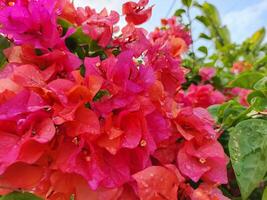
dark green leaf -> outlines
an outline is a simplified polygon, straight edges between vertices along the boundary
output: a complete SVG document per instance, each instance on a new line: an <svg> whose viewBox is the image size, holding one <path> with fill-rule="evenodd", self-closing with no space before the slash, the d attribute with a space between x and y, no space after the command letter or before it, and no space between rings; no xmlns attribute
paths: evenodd
<svg viewBox="0 0 267 200"><path fill-rule="evenodd" d="M264 177L267 171L266 164L267 166L267 153L266 155L267 147L267 121L260 119L251 119L240 122L237 126L230 130L230 134L229 147L231 161L236 175L237 180L243 199L247 199L253 190L257 187Z"/></svg>
<svg viewBox="0 0 267 200"><path fill-rule="evenodd" d="M88 102L84 104L85 107L89 109L91 109L91 104Z"/></svg>
<svg viewBox="0 0 267 200"><path fill-rule="evenodd" d="M6 58L3 53L3 50L9 47L10 46L10 42L4 37L0 35L0 70L4 65L4 63L5 65L7 61Z"/></svg>
<svg viewBox="0 0 267 200"><path fill-rule="evenodd" d="M101 90L94 96L93 101L100 101L102 97L110 95L109 91L105 90Z"/></svg>
<svg viewBox="0 0 267 200"><path fill-rule="evenodd" d="M112 52L112 54L116 56L120 54L121 50L119 49L114 49Z"/></svg>
<svg viewBox="0 0 267 200"><path fill-rule="evenodd" d="M85 64L81 65L80 70L80 72L81 76L85 77L86 69L84 65Z"/></svg>
<svg viewBox="0 0 267 200"><path fill-rule="evenodd" d="M4 37L0 35L0 51L9 47L10 46L10 42Z"/></svg>
<svg viewBox="0 0 267 200"><path fill-rule="evenodd" d="M208 55L208 51L207 47L203 46L202 46L198 48L199 51L205 54L206 57Z"/></svg>
<svg viewBox="0 0 267 200"><path fill-rule="evenodd" d="M199 36L199 38L202 38L207 40L211 40L212 38L206 34L205 33L201 33Z"/></svg>
<svg viewBox="0 0 267 200"><path fill-rule="evenodd" d="M0 52L0 70L7 62L7 61L3 53Z"/></svg>

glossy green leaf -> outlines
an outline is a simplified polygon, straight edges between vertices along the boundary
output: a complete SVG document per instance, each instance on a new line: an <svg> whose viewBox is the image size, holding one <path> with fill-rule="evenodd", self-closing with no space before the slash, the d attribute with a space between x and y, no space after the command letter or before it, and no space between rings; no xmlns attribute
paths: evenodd
<svg viewBox="0 0 267 200"><path fill-rule="evenodd" d="M266 96L264 95L265 94L260 91L253 91L248 95L247 100L251 105L251 103L252 99L256 97L266 98Z"/></svg>
<svg viewBox="0 0 267 200"><path fill-rule="evenodd" d="M0 200L42 200L42 199L30 193L24 193L15 192L11 193L0 198Z"/></svg>
<svg viewBox="0 0 267 200"><path fill-rule="evenodd" d="M230 83L229 87L237 87L249 89L253 89L254 84L260 80L260 79L264 77L265 76L261 73L257 72L246 72L239 75L239 76Z"/></svg>
<svg viewBox="0 0 267 200"><path fill-rule="evenodd" d="M186 7L190 7L192 4L192 0L182 0L183 5L188 6Z"/></svg>
<svg viewBox="0 0 267 200"><path fill-rule="evenodd" d="M254 88L254 89L264 92L266 95L267 93L267 76L264 77L257 82L255 83Z"/></svg>
<svg viewBox="0 0 267 200"><path fill-rule="evenodd" d="M208 108L208 110L215 120L219 123L225 128L229 128L230 127L235 123L238 123L240 119L241 121L246 115L246 108L242 106L237 102L233 100L231 100L223 104L217 105L213 105Z"/></svg>
<svg viewBox="0 0 267 200"><path fill-rule="evenodd" d="M260 97L256 97L252 99L251 104L256 111L265 111L267 108L267 100L266 96L265 98Z"/></svg>
<svg viewBox="0 0 267 200"><path fill-rule="evenodd" d="M175 11L174 16L179 17L184 13L187 12L183 9L179 9Z"/></svg>
<svg viewBox="0 0 267 200"><path fill-rule="evenodd" d="M239 104L238 102L234 101L229 101L231 102L227 102L221 109L220 112L222 120L222 122L221 122L224 128L229 128L241 121L245 118L246 118L246 115L247 109Z"/></svg>
<svg viewBox="0 0 267 200"><path fill-rule="evenodd" d="M230 132L229 149L232 166L233 166L242 197L244 200L248 198L251 193L259 184L263 179L267 171L267 152L267 121L260 119L250 119L241 122L231 129Z"/></svg>

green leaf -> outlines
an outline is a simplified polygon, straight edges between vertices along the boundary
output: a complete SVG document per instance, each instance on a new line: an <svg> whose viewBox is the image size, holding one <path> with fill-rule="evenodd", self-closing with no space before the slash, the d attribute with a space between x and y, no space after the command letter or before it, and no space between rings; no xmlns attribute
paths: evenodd
<svg viewBox="0 0 267 200"><path fill-rule="evenodd" d="M230 33L228 28L226 27L228 26L224 26L220 28L219 27L218 31L220 35L221 38L223 39L224 45L230 44L231 42Z"/></svg>
<svg viewBox="0 0 267 200"><path fill-rule="evenodd" d="M99 101L100 101L102 97L110 95L109 91L107 90L100 90L100 92L99 90L95 96L94 96L93 100L94 102Z"/></svg>
<svg viewBox="0 0 267 200"><path fill-rule="evenodd" d="M209 16L209 19L211 19L213 23L217 26L220 26L221 23L219 13L216 7L213 5L209 3L205 2L204 4L203 2L202 9L205 14L205 16Z"/></svg>
<svg viewBox="0 0 267 200"><path fill-rule="evenodd" d="M77 42L77 43L81 45L84 44L84 45L87 44L91 44L92 40L90 37L83 33L82 28L80 27L78 28L77 28L75 33L71 35L71 38L74 38Z"/></svg>
<svg viewBox="0 0 267 200"><path fill-rule="evenodd" d="M209 26L209 20L204 16L197 16L194 18L203 24L203 25L208 26Z"/></svg>
<svg viewBox="0 0 267 200"><path fill-rule="evenodd" d="M244 43L247 43L248 44L250 49L252 50L254 49L261 44L265 37L266 32L265 28L262 28L260 29L254 33L251 37L247 39Z"/></svg>
<svg viewBox="0 0 267 200"><path fill-rule="evenodd" d="M237 87L249 89L253 89L254 84L262 78L265 76L261 73L257 72L246 72L239 75L239 76L230 83L229 87Z"/></svg>
<svg viewBox="0 0 267 200"><path fill-rule="evenodd" d="M202 46L198 48L199 51L205 54L206 57L208 55L208 51L207 47L203 46Z"/></svg>
<svg viewBox="0 0 267 200"><path fill-rule="evenodd" d="M211 115L215 120L217 122L218 121L220 112L219 112L221 108L221 105L213 105L209 107L208 106L208 110Z"/></svg>
<svg viewBox="0 0 267 200"><path fill-rule="evenodd" d="M267 56L265 56L261 58L255 62L254 67L255 69L259 69L265 66L267 66Z"/></svg>
<svg viewBox="0 0 267 200"><path fill-rule="evenodd" d="M30 193L22 193L18 192L14 192L12 193L11 193L0 198L0 200L42 200L42 199Z"/></svg>
<svg viewBox="0 0 267 200"><path fill-rule="evenodd" d="M262 198L262 200L267 200L267 187L265 187Z"/></svg>
<svg viewBox="0 0 267 200"><path fill-rule="evenodd" d="M9 47L10 46L10 42L4 37L0 35L0 69L5 65L7 61L5 56L3 52L3 50Z"/></svg>
<svg viewBox="0 0 267 200"><path fill-rule="evenodd" d="M72 24L68 21L60 17L58 17L57 22L60 26L61 24L61 26L63 29L63 34L65 34L67 32L68 28L72 27L74 25Z"/></svg>
<svg viewBox="0 0 267 200"><path fill-rule="evenodd" d="M263 93L260 91L253 91L248 95L247 99L248 103L252 104L251 103L252 99L256 97L266 98L264 94L265 93Z"/></svg>
<svg viewBox="0 0 267 200"><path fill-rule="evenodd" d="M254 88L254 89L264 92L266 95L267 93L267 76L264 77L257 82L255 83Z"/></svg>
<svg viewBox="0 0 267 200"><path fill-rule="evenodd" d="M239 104L239 103L233 100L230 101L224 104L221 107L219 111L221 113L219 113L221 117L221 122L224 128L228 128L231 127L236 124L240 121L247 117L246 116L247 109Z"/></svg>
<svg viewBox="0 0 267 200"><path fill-rule="evenodd" d="M7 62L7 61L3 53L1 51L0 53L0 70Z"/></svg>
<svg viewBox="0 0 267 200"><path fill-rule="evenodd" d="M10 42L4 37L0 35L0 51L5 49L9 47L10 46Z"/></svg>
<svg viewBox="0 0 267 200"><path fill-rule="evenodd" d="M207 40L211 40L212 38L211 37L204 33L200 33L199 38L202 38Z"/></svg>
<svg viewBox="0 0 267 200"><path fill-rule="evenodd" d="M208 110L213 117L216 121L218 123L219 123L226 129L233 126L233 124L236 124L246 116L246 111L247 109L239 104L239 103L233 100L231 100L223 104L217 105L213 105L208 108Z"/></svg>
<svg viewBox="0 0 267 200"><path fill-rule="evenodd" d="M174 16L180 17L182 14L186 12L184 9L179 9L175 11Z"/></svg>
<svg viewBox="0 0 267 200"><path fill-rule="evenodd" d="M192 4L192 0L182 0L183 5L187 6L185 7L190 7Z"/></svg>
<svg viewBox="0 0 267 200"><path fill-rule="evenodd" d="M259 184L263 179L267 171L266 164L267 166L267 156L266 152L267 148L267 121L260 119L250 119L241 122L232 129L230 129L230 133L229 148L230 156L240 190L241 191L242 199L247 199L251 193Z"/></svg>
<svg viewBox="0 0 267 200"><path fill-rule="evenodd" d="M251 100L251 104L253 108L257 111L265 111L267 108L267 99L265 96L264 98L257 96L259 97L255 97Z"/></svg>

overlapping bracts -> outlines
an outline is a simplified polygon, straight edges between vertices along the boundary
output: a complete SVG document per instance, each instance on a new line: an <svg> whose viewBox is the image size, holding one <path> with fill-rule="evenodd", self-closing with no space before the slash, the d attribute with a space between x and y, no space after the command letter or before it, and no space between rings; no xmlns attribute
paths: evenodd
<svg viewBox="0 0 267 200"><path fill-rule="evenodd" d="M148 1L128 2L123 5L123 13L128 24L120 30L116 27L119 17L118 12L103 10L99 13L89 7L76 9L68 0L16 0L0 2L0 33L13 42L5 52L8 62L0 72L0 193L4 194L16 190L28 191L50 200L69 200L71 196L78 200L123 200L140 199L144 200L167 199L171 200L182 199L227 199L215 188L221 184L227 183L226 167L228 160L218 140L219 134L214 128L215 123L205 108L210 105L223 102L225 97L209 85L191 86L188 91L183 91L181 86L185 81L186 70L181 65L181 56L189 47L191 40L189 32L173 18L162 21L162 27L150 33L136 25L140 25L149 19L152 13L152 7L146 8ZM212 78L213 71L202 70L203 82ZM194 190L190 183L203 181L198 189ZM69 45L70 38L79 44ZM79 45L80 37L87 38ZM69 24L66 28L60 21ZM96 50L91 45L97 46L97 52L91 53Z"/></svg>

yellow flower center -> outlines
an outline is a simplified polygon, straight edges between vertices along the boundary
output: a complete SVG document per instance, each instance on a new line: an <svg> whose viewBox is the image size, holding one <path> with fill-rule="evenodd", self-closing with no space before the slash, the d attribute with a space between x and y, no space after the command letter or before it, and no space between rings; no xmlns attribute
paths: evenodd
<svg viewBox="0 0 267 200"><path fill-rule="evenodd" d="M201 158L200 157L199 162L202 164L206 163L206 159L205 158Z"/></svg>
<svg viewBox="0 0 267 200"><path fill-rule="evenodd" d="M140 142L140 146L143 147L144 147L148 144L147 143L143 138Z"/></svg>

